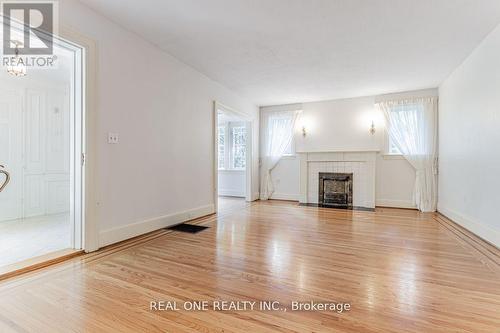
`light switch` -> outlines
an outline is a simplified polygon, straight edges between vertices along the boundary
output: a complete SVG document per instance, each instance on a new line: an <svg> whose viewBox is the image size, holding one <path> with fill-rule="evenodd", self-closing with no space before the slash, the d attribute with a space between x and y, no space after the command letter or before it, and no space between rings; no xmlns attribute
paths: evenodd
<svg viewBox="0 0 500 333"><path fill-rule="evenodd" d="M108 144L118 144L119 140L119 136L118 133L108 133Z"/></svg>

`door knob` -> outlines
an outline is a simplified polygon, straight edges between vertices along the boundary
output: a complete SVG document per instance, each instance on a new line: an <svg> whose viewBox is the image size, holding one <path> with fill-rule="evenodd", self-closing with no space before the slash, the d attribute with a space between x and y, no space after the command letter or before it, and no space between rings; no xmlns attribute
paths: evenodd
<svg viewBox="0 0 500 333"><path fill-rule="evenodd" d="M5 175L5 179L3 183L0 187L0 191L1 193L8 184L10 180L10 173L8 171L4 170L4 166L2 165L0 165L0 174L4 174Z"/></svg>

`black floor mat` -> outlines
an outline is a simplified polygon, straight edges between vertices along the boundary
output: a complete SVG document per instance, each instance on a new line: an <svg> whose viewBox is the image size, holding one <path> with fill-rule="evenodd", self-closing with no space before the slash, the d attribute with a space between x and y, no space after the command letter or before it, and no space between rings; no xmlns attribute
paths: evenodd
<svg viewBox="0 0 500 333"><path fill-rule="evenodd" d="M197 233L206 229L210 227L208 227L203 226L190 224L183 223L165 229L170 230L191 233Z"/></svg>

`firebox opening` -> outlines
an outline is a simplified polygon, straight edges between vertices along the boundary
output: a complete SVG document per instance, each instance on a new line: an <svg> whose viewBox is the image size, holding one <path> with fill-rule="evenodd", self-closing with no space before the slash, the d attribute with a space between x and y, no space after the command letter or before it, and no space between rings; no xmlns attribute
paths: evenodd
<svg viewBox="0 0 500 333"><path fill-rule="evenodd" d="M319 192L318 201L319 205L327 207L353 209L353 173L319 173Z"/></svg>

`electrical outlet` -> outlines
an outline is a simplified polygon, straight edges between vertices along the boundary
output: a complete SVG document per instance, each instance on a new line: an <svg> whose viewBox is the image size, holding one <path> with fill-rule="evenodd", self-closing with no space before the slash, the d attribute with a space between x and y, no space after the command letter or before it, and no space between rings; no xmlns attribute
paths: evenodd
<svg viewBox="0 0 500 333"><path fill-rule="evenodd" d="M108 144L118 144L119 140L119 136L118 133L108 133Z"/></svg>

